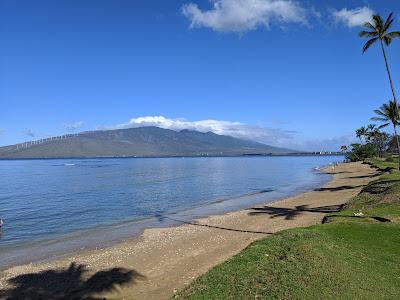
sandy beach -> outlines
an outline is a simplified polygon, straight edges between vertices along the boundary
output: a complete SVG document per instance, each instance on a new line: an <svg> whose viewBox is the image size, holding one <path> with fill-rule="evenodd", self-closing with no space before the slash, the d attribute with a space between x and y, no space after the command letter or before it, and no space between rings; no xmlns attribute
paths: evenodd
<svg viewBox="0 0 400 300"><path fill-rule="evenodd" d="M189 224L168 228L146 229L139 238L121 243L109 248L85 251L52 261L18 266L6 270L0 273L0 299L31 295L29 292L40 293L43 297L47 295L62 296L65 291L75 290L77 295L84 296L88 299L106 298L111 299L168 299L192 280L214 266L224 261L244 248L253 241L285 229L321 223L325 213L336 210L361 190L363 186L373 179L376 171L368 166L360 163L348 163L333 167L329 167L324 171L333 174L333 180L322 188L269 204L227 214L205 218Z"/></svg>

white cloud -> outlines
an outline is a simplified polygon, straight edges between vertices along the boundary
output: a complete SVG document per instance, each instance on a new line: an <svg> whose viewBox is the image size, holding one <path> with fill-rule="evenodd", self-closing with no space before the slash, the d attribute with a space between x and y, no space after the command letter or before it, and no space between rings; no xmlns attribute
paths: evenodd
<svg viewBox="0 0 400 300"><path fill-rule="evenodd" d="M300 23L306 23L306 17L307 13L305 9L301 7L298 2L290 0L209 0L214 4L211 10L203 10L199 8L197 4L193 3L186 4L182 7L182 11L185 16L190 19L192 28L203 27L207 27L219 32L244 32L253 30L260 26L268 28L273 21L280 23L287 23L291 22Z"/></svg>
<svg viewBox="0 0 400 300"><path fill-rule="evenodd" d="M344 23L346 26L351 27L355 27L363 25L366 22L370 21L374 12L374 11L367 7L358 7L360 8L350 9L344 8L340 10L335 10L332 12L333 16L337 22Z"/></svg>
<svg viewBox="0 0 400 300"><path fill-rule="evenodd" d="M84 126L84 122L83 121L79 121L74 123L68 124L64 124L64 126L68 131L72 132Z"/></svg>
<svg viewBox="0 0 400 300"><path fill-rule="evenodd" d="M35 137L35 131L34 133L32 129L26 129L23 133L28 136L31 137Z"/></svg>

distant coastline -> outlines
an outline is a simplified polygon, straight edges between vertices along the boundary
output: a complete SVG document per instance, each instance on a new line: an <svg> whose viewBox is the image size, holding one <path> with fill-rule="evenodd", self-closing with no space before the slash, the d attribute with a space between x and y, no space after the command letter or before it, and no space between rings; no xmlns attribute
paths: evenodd
<svg viewBox="0 0 400 300"><path fill-rule="evenodd" d="M75 159L119 159L142 158L198 158L233 157L288 157L292 156L296 157L307 156L344 156L344 154L340 152L323 153L313 152L300 152L298 153L289 153L275 154L271 153L263 154L236 154L228 155L230 154L212 155L205 155L201 154L197 155L167 155L163 156L158 155L156 156L137 156L139 155L131 156L89 156L55 157L24 157L16 158L0 157L0 161L3 160L5 161L10 160L40 160Z"/></svg>

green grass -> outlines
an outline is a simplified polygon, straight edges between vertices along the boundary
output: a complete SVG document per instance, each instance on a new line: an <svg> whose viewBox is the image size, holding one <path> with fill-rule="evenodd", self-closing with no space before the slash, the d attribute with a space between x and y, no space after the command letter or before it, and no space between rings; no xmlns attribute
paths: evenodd
<svg viewBox="0 0 400 300"><path fill-rule="evenodd" d="M177 295L178 299L330 299L400 299L400 224L381 223L379 224L337 224L319 225L307 228L288 230L275 235L253 243L243 251L226 262L216 267L196 280Z"/></svg>
<svg viewBox="0 0 400 300"><path fill-rule="evenodd" d="M379 158L375 158L367 159L365 162L379 169L383 170L387 168L394 169L394 170L398 169L398 164L397 157L390 157L385 159Z"/></svg>
<svg viewBox="0 0 400 300"><path fill-rule="evenodd" d="M385 159L383 158L374 158L368 159L364 162L379 170L388 172L390 176L399 177L400 175L398 162L398 158L393 156L392 156Z"/></svg>
<svg viewBox="0 0 400 300"><path fill-rule="evenodd" d="M255 242L237 255L197 279L175 296L179 299L400 299L400 173L397 169L397 162L373 159L367 162L385 173L369 184L345 206L344 210L328 218L327 224L289 230L274 235ZM353 214L361 211L366 216L387 218L392 222L384 223L372 218L356 218Z"/></svg>
<svg viewBox="0 0 400 300"><path fill-rule="evenodd" d="M338 222L363 222L376 223L376 220L369 218L358 218L360 219L349 218L349 216L354 216L354 213L361 212L367 216L371 216L387 218L393 222L400 222L400 173L397 168L397 162L394 167L392 162L388 162L380 159L371 159L367 162L379 170L383 170L387 171L363 188L361 192L347 203L344 210L338 213L327 215L327 223Z"/></svg>

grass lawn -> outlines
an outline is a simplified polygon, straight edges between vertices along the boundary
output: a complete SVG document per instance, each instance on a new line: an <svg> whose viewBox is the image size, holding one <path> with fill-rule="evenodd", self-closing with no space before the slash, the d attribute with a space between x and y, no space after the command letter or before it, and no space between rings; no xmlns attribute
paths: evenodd
<svg viewBox="0 0 400 300"><path fill-rule="evenodd" d="M380 217L385 218L393 222L400 223L400 173L397 169L397 163L387 162L375 159L367 161L373 166L381 170L391 170L383 174L369 184L355 197L350 200L346 205L344 210L338 213L327 215L327 223L338 222L362 222L375 223L380 222L370 218L348 218L350 217L354 217L354 213L362 212L365 216Z"/></svg>
<svg viewBox="0 0 400 300"><path fill-rule="evenodd" d="M332 224L289 230L253 243L243 251L226 262L216 267L196 280L187 288L181 292L177 298L206 299L336 299L400 299L400 224L380 223L382 224Z"/></svg>
<svg viewBox="0 0 400 300"><path fill-rule="evenodd" d="M253 243L237 255L195 280L185 289L176 295L176 299L400 299L400 173L394 169L390 173L383 175L363 189L361 193L350 201L339 217L331 217L327 224L287 230ZM391 222L383 223L373 219L348 217L361 210L366 215L389 218ZM386 169L391 162L379 161L379 168Z"/></svg>

